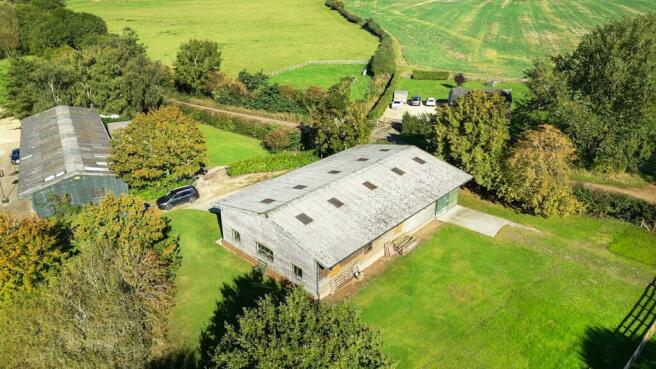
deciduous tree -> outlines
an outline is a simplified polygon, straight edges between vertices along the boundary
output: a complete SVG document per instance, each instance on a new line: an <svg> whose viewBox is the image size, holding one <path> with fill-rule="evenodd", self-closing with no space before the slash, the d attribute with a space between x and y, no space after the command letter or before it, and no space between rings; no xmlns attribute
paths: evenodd
<svg viewBox="0 0 656 369"><path fill-rule="evenodd" d="M499 94L480 91L470 91L466 96L458 100L453 107L445 106L437 109L435 124L437 155L465 171L473 175L478 184L488 189L493 189L501 176L501 165L506 149L509 138L509 128L508 109L505 99Z"/></svg>
<svg viewBox="0 0 656 369"><path fill-rule="evenodd" d="M2 2L0 5L0 57L5 57L10 56L20 47L20 37L18 27L18 19L14 5L8 2Z"/></svg>
<svg viewBox="0 0 656 369"><path fill-rule="evenodd" d="M215 352L213 359L213 368L250 369L261 368L298 369L343 368L364 369L393 368L392 361L382 352L382 340L379 334L363 323L358 313L346 304L323 304L310 300L302 288L295 288L280 305L269 296L261 300L255 308L246 309L236 325L228 327Z"/></svg>
<svg viewBox="0 0 656 369"><path fill-rule="evenodd" d="M4 212L0 212L0 302L10 299L12 295L21 290L31 292L49 276L58 270L63 260L69 257L63 233L55 222L47 219L40 220L34 217L19 221Z"/></svg>
<svg viewBox="0 0 656 369"><path fill-rule="evenodd" d="M192 39L181 45L174 62L175 76L175 84L178 89L185 92L200 93L209 93L208 84L212 74L219 71L221 63L221 52L216 42L207 40Z"/></svg>
<svg viewBox="0 0 656 369"><path fill-rule="evenodd" d="M522 208L535 214L547 216L562 216L571 214L578 211L581 205L573 194L569 179L570 167L575 155L575 150L569 138L554 127L549 125L540 125L537 130L525 131L513 147L504 167L504 175L503 184L499 192L508 201L518 203Z"/></svg>
<svg viewBox="0 0 656 369"><path fill-rule="evenodd" d="M207 151L205 139L196 121L184 114L176 107L163 107L146 114L141 114L135 117L129 125L117 133L111 143L111 149L110 168L134 188L143 188L149 186L160 186L181 181L192 177L207 161Z"/></svg>
<svg viewBox="0 0 656 369"><path fill-rule="evenodd" d="M597 28L583 38L574 53L554 57L553 63L540 62L527 73L529 90L527 101L520 105L520 117L529 118L533 123L544 122L557 126L569 136L577 149L581 163L590 168L604 170L636 169L641 160L647 159L656 149L656 91L653 87L656 75L656 16L652 14L631 18L625 18Z"/></svg>

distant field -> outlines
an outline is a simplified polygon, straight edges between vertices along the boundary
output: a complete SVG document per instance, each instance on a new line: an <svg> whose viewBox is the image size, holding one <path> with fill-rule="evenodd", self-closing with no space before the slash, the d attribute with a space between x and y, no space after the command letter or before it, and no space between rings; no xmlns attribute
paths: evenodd
<svg viewBox="0 0 656 369"><path fill-rule="evenodd" d="M209 161L208 166L211 167L230 164L239 161L269 155L268 151L263 148L259 140L249 137L217 129L208 125L202 124L201 129L206 138L207 144Z"/></svg>
<svg viewBox="0 0 656 369"><path fill-rule="evenodd" d="M4 60L0 60L0 104L4 103L4 102L6 98L5 81L5 77L9 67L9 61L6 59L2 59Z"/></svg>
<svg viewBox="0 0 656 369"><path fill-rule="evenodd" d="M402 90L407 90L410 96L419 95L424 99L430 96L434 97L439 100L447 99L451 88L456 87L455 83L451 80L437 80L439 81L424 80L400 79L397 89ZM495 87L486 86L484 82L480 81L468 81L462 86L469 89L512 89L514 101L519 101L529 91L525 84L520 82L502 82L495 85Z"/></svg>
<svg viewBox="0 0 656 369"><path fill-rule="evenodd" d="M324 88L328 88L337 83L342 77L354 77L355 79L351 85L351 98L355 100L364 98L371 83L371 77L362 75L362 72L366 65L345 65L336 64L332 65L311 65L277 75L270 80L273 82L290 85L302 90L304 90L311 86L319 86Z"/></svg>
<svg viewBox="0 0 656 369"><path fill-rule="evenodd" d="M457 71L473 72L490 76L520 77L525 69L530 66L534 58L573 50L581 36L594 26L622 16L656 11L656 1L650 0L488 0L410 0L402 2L391 0L346 0L347 8L364 17L372 17L400 40L409 63Z"/></svg>
<svg viewBox="0 0 656 369"><path fill-rule="evenodd" d="M68 0L68 8L92 13L104 18L112 32L119 32L125 27L131 27L137 31L142 41L147 45L150 56L170 65L180 44L192 38L210 39L219 42L223 52L223 70L234 75L244 67L252 71L262 70L269 72L310 60L369 59L377 47L377 39L357 26L346 22L340 15L324 6L322 0L263 0L241 1L215 0L130 0L124 1Z"/></svg>

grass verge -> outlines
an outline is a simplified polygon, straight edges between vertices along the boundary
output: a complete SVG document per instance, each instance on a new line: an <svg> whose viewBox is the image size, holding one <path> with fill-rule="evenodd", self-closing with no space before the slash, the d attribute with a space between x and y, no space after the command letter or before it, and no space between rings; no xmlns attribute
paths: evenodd
<svg viewBox="0 0 656 369"><path fill-rule="evenodd" d="M245 160L270 156L269 152L262 147L261 142L257 139L218 129L202 123L200 127L207 141L208 157L208 167L226 165Z"/></svg>
<svg viewBox="0 0 656 369"><path fill-rule="evenodd" d="M304 91L311 86L318 86L326 89L337 83L344 77L353 77L354 81L351 85L351 100L360 100L364 99L371 83L371 77L367 75L363 76L362 72L366 67L366 65L354 64L323 64L321 65L311 65L300 68L277 75L271 78L271 82L277 83L283 85L290 85L296 88Z"/></svg>

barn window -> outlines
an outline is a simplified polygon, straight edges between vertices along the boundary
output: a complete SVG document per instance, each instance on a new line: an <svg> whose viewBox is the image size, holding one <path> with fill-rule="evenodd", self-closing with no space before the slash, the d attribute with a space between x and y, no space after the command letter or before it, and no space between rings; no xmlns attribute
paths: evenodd
<svg viewBox="0 0 656 369"><path fill-rule="evenodd" d="M260 201L260 202L265 204L269 204L274 202L275 200L270 198L266 198Z"/></svg>
<svg viewBox="0 0 656 369"><path fill-rule="evenodd" d="M413 160L418 163L423 165L424 164L426 163L425 160L422 159L418 157L414 157Z"/></svg>
<svg viewBox="0 0 656 369"><path fill-rule="evenodd" d="M341 173L341 171L337 170L332 170L328 172L331 174L337 174Z"/></svg>
<svg viewBox="0 0 656 369"><path fill-rule="evenodd" d="M327 201L331 204L337 208L339 208L343 206L345 204L338 199L334 197L328 200Z"/></svg>
<svg viewBox="0 0 656 369"><path fill-rule="evenodd" d="M240 241L241 243L240 233L234 229L232 229L232 236L233 240L234 240L239 243Z"/></svg>
<svg viewBox="0 0 656 369"><path fill-rule="evenodd" d="M309 224L314 221L313 220L313 219L306 214L305 213L301 213L295 216L300 221L305 225Z"/></svg>
<svg viewBox="0 0 656 369"><path fill-rule="evenodd" d="M258 255L262 257L266 260L270 262L273 262L273 251L265 246L258 242L257 243L257 251Z"/></svg>
<svg viewBox="0 0 656 369"><path fill-rule="evenodd" d="M375 190L377 187L376 185L368 181L366 181L362 183L364 186L371 190Z"/></svg>
<svg viewBox="0 0 656 369"><path fill-rule="evenodd" d="M395 167L391 169L391 171L401 176L405 174L405 172L399 168L397 167Z"/></svg>
<svg viewBox="0 0 656 369"><path fill-rule="evenodd" d="M292 264L293 268L293 270L294 274L297 278L302 279L303 275L303 270L299 267L295 265Z"/></svg>
<svg viewBox="0 0 656 369"><path fill-rule="evenodd" d="M303 185L299 185L301 184L295 186L292 188L296 189L301 190L306 188L308 186Z"/></svg>
<svg viewBox="0 0 656 369"><path fill-rule="evenodd" d="M364 157L360 157L362 158L357 159L357 161L362 162L368 161L369 159Z"/></svg>

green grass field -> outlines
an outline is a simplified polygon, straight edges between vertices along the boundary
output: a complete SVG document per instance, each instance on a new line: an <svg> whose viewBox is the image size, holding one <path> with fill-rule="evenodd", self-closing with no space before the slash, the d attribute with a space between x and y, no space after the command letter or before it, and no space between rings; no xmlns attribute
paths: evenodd
<svg viewBox="0 0 656 369"><path fill-rule="evenodd" d="M396 89L401 90L407 90L410 96L419 95L424 99L431 96L437 99L448 100L449 91L456 86L454 82L449 80L437 80L439 81L425 80L400 79ZM512 89L513 95L513 101L518 101L524 97L528 91L527 87L524 83L518 82L502 82L495 85L494 89ZM483 90L492 89L492 87L486 86L484 81L468 81L462 86L468 89L481 89Z"/></svg>
<svg viewBox="0 0 656 369"><path fill-rule="evenodd" d="M373 18L400 41L410 63L455 71L472 72L488 76L521 77L524 70L531 65L534 58L573 50L581 36L594 26L628 15L656 11L656 2L649 0L500 0L488 1L474 0L443 1L412 0L401 2L391 0L346 0L347 8L359 15Z"/></svg>
<svg viewBox="0 0 656 369"><path fill-rule="evenodd" d="M399 368L504 368L615 368L596 362L616 349L612 332L630 310L655 274L656 236L626 224L582 218L554 218L548 219L516 214L508 209L466 195L460 200L464 205L486 211L538 229L542 233L506 228L494 239L453 226L446 226L411 254L394 261L383 274L371 280L350 300L361 308L366 321L382 330L386 349L399 363ZM652 345L646 354L650 358L641 368L653 367L655 350ZM652 264L636 263L609 251L609 247L622 254ZM604 344L609 345L606 352L598 347Z"/></svg>
<svg viewBox="0 0 656 369"><path fill-rule="evenodd" d="M234 133L221 130L208 125L200 124L201 129L206 138L208 151L209 167L225 165L244 160L265 156L270 154L261 145L260 141L256 139Z"/></svg>
<svg viewBox="0 0 656 369"><path fill-rule="evenodd" d="M290 85L298 89L305 90L311 86L319 86L327 89L338 82L342 77L354 77L355 79L351 85L351 97L353 100L364 99L371 83L371 76L362 76L362 72L366 65L358 64L353 65L335 64L326 64L322 65L311 65L277 75L271 78L271 82L282 84Z"/></svg>
<svg viewBox="0 0 656 369"><path fill-rule="evenodd" d="M9 64L9 60L5 59L1 60L0 61L0 104L4 103L5 99L6 99L5 80L6 73L8 72Z"/></svg>
<svg viewBox="0 0 656 369"><path fill-rule="evenodd" d="M172 234L179 236L181 250L182 262L176 276L176 288L175 305L170 319L169 336L172 345L177 349L192 348L196 347L201 332L206 326L214 310L217 300L221 298L220 288L223 283L229 283L233 278L250 270L249 264L215 243L221 236L216 215L204 211L192 210L178 210L165 214L171 220Z"/></svg>
<svg viewBox="0 0 656 369"><path fill-rule="evenodd" d="M170 64L174 58L180 44L192 38L210 39L218 42L222 48L223 60L222 70L234 75L243 68L253 71L263 70L269 72L310 60L369 59L376 49L377 39L359 27L345 21L340 15L324 6L322 0L264 0L242 1L214 0L126 0L122 1L68 0L68 7L74 10L92 13L103 18L112 32L119 32L126 26L136 30L153 58Z"/></svg>

